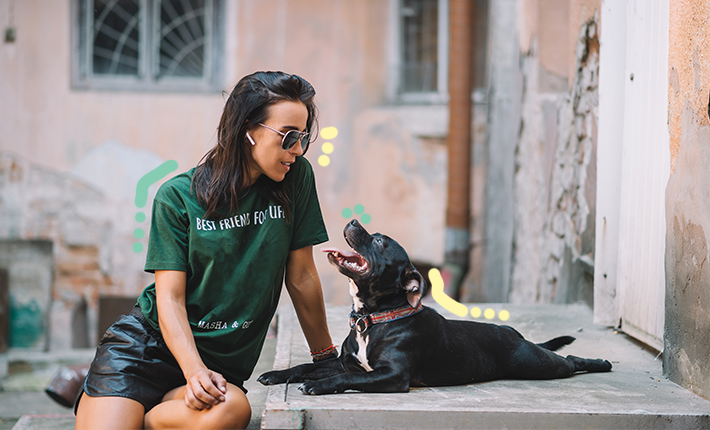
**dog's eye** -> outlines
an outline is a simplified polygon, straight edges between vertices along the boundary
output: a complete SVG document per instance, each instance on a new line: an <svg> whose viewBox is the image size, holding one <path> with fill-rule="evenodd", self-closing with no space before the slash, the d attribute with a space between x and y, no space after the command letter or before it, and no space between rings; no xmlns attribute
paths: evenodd
<svg viewBox="0 0 710 430"><path fill-rule="evenodd" d="M378 245L382 246L383 244L383 240L380 238L376 238L375 241Z"/></svg>

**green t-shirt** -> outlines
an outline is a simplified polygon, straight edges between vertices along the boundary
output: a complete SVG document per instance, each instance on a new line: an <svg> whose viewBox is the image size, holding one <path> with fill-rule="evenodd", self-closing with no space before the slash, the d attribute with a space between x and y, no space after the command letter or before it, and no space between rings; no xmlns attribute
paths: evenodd
<svg viewBox="0 0 710 430"><path fill-rule="evenodd" d="M145 270L151 272L158 270L174 270L187 272L186 305L188 318L196 344L203 361L207 367L222 374L230 382L240 382L249 378L258 359L269 325L277 306L283 282L288 252L324 242L328 239L318 200L312 167L304 157L298 157L283 181L290 198L290 220L286 220L286 210L276 202L265 197L252 187L239 196L236 213L203 218L205 211L191 190L194 169L170 179L161 186L154 199ZM155 284L151 284L141 294L137 302L150 324L159 330L156 301Z"/></svg>

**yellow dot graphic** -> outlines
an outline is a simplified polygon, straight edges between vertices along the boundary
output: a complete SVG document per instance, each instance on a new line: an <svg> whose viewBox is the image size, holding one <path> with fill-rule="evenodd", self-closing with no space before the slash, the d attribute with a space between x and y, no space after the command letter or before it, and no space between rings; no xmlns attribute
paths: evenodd
<svg viewBox="0 0 710 430"><path fill-rule="evenodd" d="M450 312L462 317L467 315L468 310L466 306L449 297L444 291L444 283L442 275L438 269L432 267L428 273L432 288L432 296L436 301L440 305ZM478 318L482 315L489 320L495 318L495 311L489 307L483 313L480 308L475 306L470 309L470 315L474 318ZM506 322L510 316L509 312L502 309L499 313L499 319ZM352 211L347 207L343 212L343 216L348 218L352 215ZM358 214L358 208L354 211Z"/></svg>
<svg viewBox="0 0 710 430"><path fill-rule="evenodd" d="M473 307L471 310L471 316L475 318L479 318L480 317L482 313L480 308L478 307Z"/></svg>
<svg viewBox="0 0 710 430"><path fill-rule="evenodd" d="M319 155L318 162L319 164L324 167L329 165L330 161L330 158L326 155L321 155L320 157Z"/></svg>
<svg viewBox="0 0 710 430"><path fill-rule="evenodd" d="M326 154L330 154L334 151L334 147L332 143L328 142L325 142L322 146L322 152Z"/></svg>
<svg viewBox="0 0 710 430"><path fill-rule="evenodd" d="M320 135L323 139L328 140L334 139L338 134L338 131L336 127L327 127L323 128L320 132Z"/></svg>

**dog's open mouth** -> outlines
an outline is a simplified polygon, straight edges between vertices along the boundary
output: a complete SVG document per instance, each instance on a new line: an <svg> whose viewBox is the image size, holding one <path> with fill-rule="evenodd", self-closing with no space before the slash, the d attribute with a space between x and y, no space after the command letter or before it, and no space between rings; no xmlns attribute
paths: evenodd
<svg viewBox="0 0 710 430"><path fill-rule="evenodd" d="M355 251L343 251L333 248L325 248L321 250L328 253L329 259L332 263L351 271L362 274L368 271L368 265L367 260Z"/></svg>

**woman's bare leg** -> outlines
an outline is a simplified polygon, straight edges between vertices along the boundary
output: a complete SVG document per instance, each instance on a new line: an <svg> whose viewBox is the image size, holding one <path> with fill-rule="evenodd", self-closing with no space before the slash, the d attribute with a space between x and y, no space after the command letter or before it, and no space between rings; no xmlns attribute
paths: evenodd
<svg viewBox="0 0 710 430"><path fill-rule="evenodd" d="M166 394L161 403L145 414L144 425L146 429L243 429L248 425L251 417L251 408L246 396L242 390L236 386L228 383L225 401L209 408L200 411L188 408L184 400L185 386L178 387Z"/></svg>
<svg viewBox="0 0 710 430"><path fill-rule="evenodd" d="M144 408L142 404L134 400L123 397L90 397L84 393L81 398L78 406L76 419L75 430L89 430L134 429L138 430L143 428Z"/></svg>

